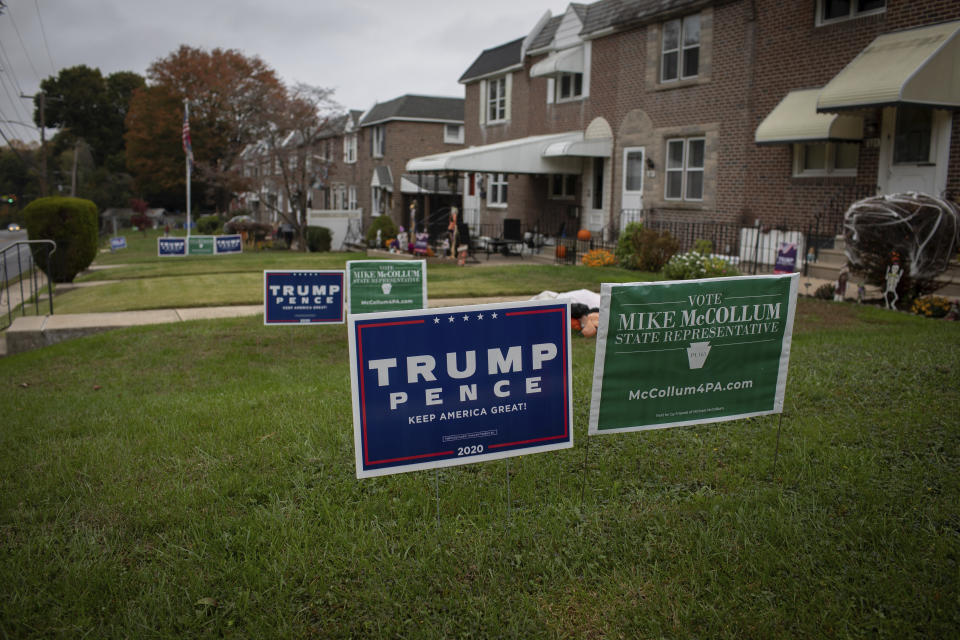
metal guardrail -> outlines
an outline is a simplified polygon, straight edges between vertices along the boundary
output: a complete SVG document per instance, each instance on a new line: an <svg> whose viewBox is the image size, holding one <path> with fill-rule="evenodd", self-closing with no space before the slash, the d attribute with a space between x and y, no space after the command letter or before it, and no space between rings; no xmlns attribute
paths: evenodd
<svg viewBox="0 0 960 640"><path fill-rule="evenodd" d="M13 323L15 313L19 310L21 316L27 315L28 303L32 299L35 314L40 315L40 303L39 296L41 287L39 269L34 260L34 250L46 250L44 264L51 265L50 257L56 250L56 244L52 239L35 240L17 241L0 251L0 281L3 285L0 291L0 305L6 305L6 314L0 316L0 329L5 329ZM53 291L52 278L47 276L49 314L53 315ZM26 252L20 251L24 245L30 250ZM13 298L18 294L18 301L14 305ZM16 271L12 273L15 265Z"/></svg>

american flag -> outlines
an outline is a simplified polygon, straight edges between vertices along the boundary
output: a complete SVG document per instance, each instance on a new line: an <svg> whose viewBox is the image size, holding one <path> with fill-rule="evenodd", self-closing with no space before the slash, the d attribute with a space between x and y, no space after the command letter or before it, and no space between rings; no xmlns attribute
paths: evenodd
<svg viewBox="0 0 960 640"><path fill-rule="evenodd" d="M188 113L185 109L182 130L182 140L183 148L190 163L192 164L193 162L192 144L191 139Z"/></svg>

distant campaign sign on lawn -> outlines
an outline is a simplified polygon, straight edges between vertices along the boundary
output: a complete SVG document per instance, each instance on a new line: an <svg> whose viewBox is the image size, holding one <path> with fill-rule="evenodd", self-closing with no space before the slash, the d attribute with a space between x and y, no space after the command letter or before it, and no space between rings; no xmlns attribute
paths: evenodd
<svg viewBox="0 0 960 640"><path fill-rule="evenodd" d="M348 323L355 444L357 478L463 464L571 447L573 443L569 304L551 301L489 304L349 316Z"/></svg>
<svg viewBox="0 0 960 640"><path fill-rule="evenodd" d="M602 285L600 315L589 426L589 434L642 430L719 421L782 412L797 294L797 274L785 275L719 278L690 281Z"/></svg>
<svg viewBox="0 0 960 640"><path fill-rule="evenodd" d="M242 237L238 234L236 235L231 235L215 236L215 254L238 253L242 253Z"/></svg>
<svg viewBox="0 0 960 640"><path fill-rule="evenodd" d="M188 239L188 251L189 255L214 255L215 251L215 243L214 236L191 235Z"/></svg>
<svg viewBox="0 0 960 640"><path fill-rule="evenodd" d="M127 244L125 236L119 236L110 238L110 247L111 251L127 248Z"/></svg>
<svg viewBox="0 0 960 640"><path fill-rule="evenodd" d="M427 308L426 260L356 260L347 262L349 313L365 313Z"/></svg>
<svg viewBox="0 0 960 640"><path fill-rule="evenodd" d="M158 237L158 256L162 257L177 256L183 256L187 255L187 249L186 238L180 237Z"/></svg>
<svg viewBox="0 0 960 640"><path fill-rule="evenodd" d="M344 323L344 271L291 270L287 271L264 271L264 325L283 324Z"/></svg>

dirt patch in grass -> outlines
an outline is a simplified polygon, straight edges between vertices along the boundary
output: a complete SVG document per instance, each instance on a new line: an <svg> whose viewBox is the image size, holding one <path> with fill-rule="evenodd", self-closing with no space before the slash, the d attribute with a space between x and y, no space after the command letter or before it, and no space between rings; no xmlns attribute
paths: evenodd
<svg viewBox="0 0 960 640"><path fill-rule="evenodd" d="M806 332L827 329L848 327L862 321L858 317L862 307L853 303L828 301L803 297L798 300L795 322L795 331L800 332Z"/></svg>

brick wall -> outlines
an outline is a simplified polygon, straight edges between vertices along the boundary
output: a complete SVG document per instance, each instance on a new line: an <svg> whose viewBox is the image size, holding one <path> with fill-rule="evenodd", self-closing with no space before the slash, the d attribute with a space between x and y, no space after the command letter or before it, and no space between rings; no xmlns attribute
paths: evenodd
<svg viewBox="0 0 960 640"><path fill-rule="evenodd" d="M960 3L950 0L888 0L885 12L821 26L816 25L816 0L788 3L775 0L757 0L757 57L752 72L754 78L752 127L753 131L790 90L824 86L881 33L950 20L960 19ZM876 139L861 146L857 177L821 179L792 177L792 145L755 146L748 151L747 200L745 207L752 215L771 225L785 224L795 228L803 228L815 218L835 218L836 202L843 202L847 205L871 192L878 184L879 154ZM947 188L956 191L960 186L958 168L960 157L956 143L959 120L954 116L950 170ZM880 110L868 110L864 119L879 124Z"/></svg>

